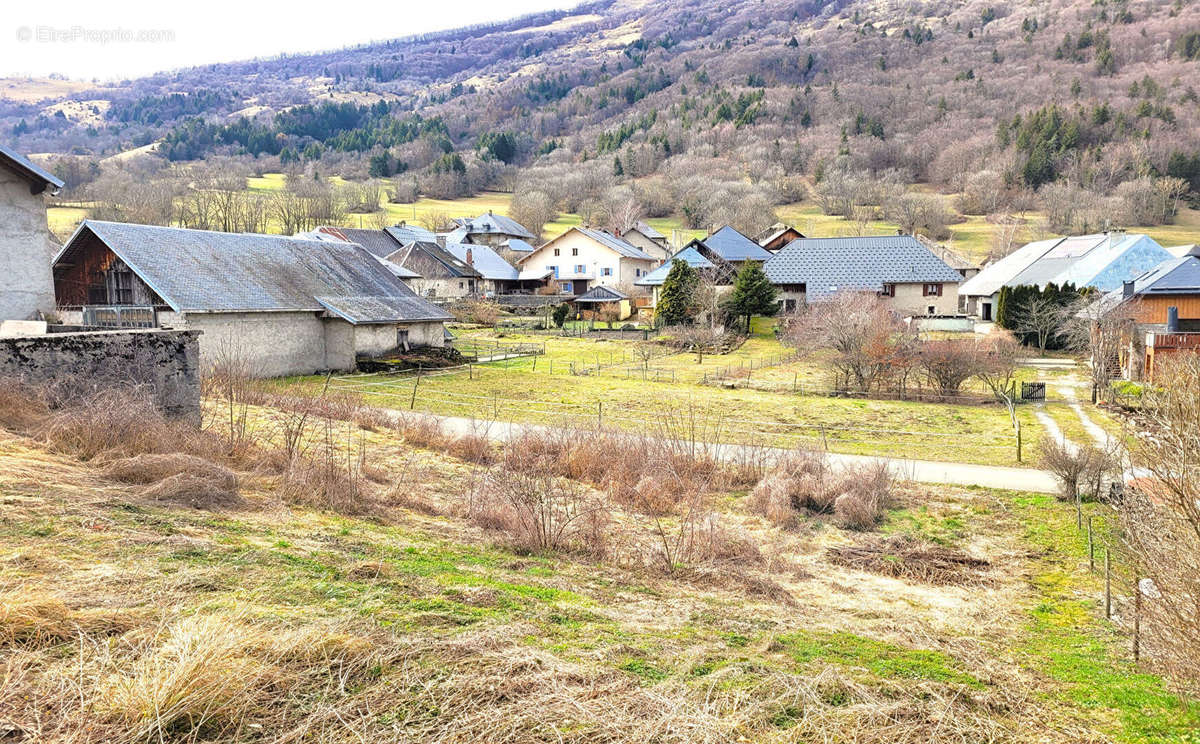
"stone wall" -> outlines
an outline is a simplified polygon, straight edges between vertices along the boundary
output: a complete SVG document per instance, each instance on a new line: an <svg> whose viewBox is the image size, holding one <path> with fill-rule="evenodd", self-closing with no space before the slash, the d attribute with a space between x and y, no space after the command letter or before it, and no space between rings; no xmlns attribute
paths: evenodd
<svg viewBox="0 0 1200 744"><path fill-rule="evenodd" d="M169 415L200 420L199 331L123 330L51 334L0 339L0 377L18 377L32 381L55 381L75 385L84 390L114 385L144 386L151 392L159 408Z"/></svg>
<svg viewBox="0 0 1200 744"><path fill-rule="evenodd" d="M28 180L0 167L0 223L4 228L0 235L0 320L36 319L40 313L49 314L55 311L55 299L51 262L55 248L47 224L44 196L31 194Z"/></svg>

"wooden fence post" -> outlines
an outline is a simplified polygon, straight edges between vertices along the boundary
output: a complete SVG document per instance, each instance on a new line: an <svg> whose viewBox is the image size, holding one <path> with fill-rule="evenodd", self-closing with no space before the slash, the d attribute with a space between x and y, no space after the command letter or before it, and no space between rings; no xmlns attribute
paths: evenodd
<svg viewBox="0 0 1200 744"><path fill-rule="evenodd" d="M1142 606L1142 594L1141 581L1139 580L1134 583L1135 593L1134 628L1133 641L1133 657L1136 665L1140 658L1140 638Z"/></svg>
<svg viewBox="0 0 1200 744"><path fill-rule="evenodd" d="M415 379L410 404L410 410L415 409L415 402L418 388L421 377L421 364L418 367L418 373Z"/></svg>
<svg viewBox="0 0 1200 744"><path fill-rule="evenodd" d="M1106 545L1104 559L1105 581L1105 609L1106 619L1111 617L1111 577L1110 554L1109 548Z"/></svg>
<svg viewBox="0 0 1200 744"><path fill-rule="evenodd" d="M1016 447L1018 463L1022 462L1022 436L1020 422L1019 419L1016 423Z"/></svg>
<svg viewBox="0 0 1200 744"><path fill-rule="evenodd" d="M1093 518L1090 514L1087 521L1087 533L1089 560L1089 571L1093 573L1095 569L1094 550L1093 523Z"/></svg>

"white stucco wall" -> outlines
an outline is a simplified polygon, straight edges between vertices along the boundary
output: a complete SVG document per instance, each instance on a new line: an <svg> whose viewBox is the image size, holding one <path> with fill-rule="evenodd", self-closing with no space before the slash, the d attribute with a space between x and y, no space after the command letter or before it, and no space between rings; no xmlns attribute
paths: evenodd
<svg viewBox="0 0 1200 744"><path fill-rule="evenodd" d="M638 248L652 257L658 262L666 260L671 254L670 249L645 236L640 231L632 230L622 236L624 240Z"/></svg>
<svg viewBox="0 0 1200 744"><path fill-rule="evenodd" d="M625 258L616 252L580 232L570 231L553 241L542 246L520 264L520 270L541 272L557 265L560 279L586 279L589 287L600 285L612 287L629 286L638 278L637 270L647 273L656 266L656 261ZM577 265L583 265L585 271L581 274L575 270ZM611 275L604 275L604 269L611 269ZM559 255L554 255L555 248L559 251Z"/></svg>
<svg viewBox="0 0 1200 744"><path fill-rule="evenodd" d="M472 293L473 284L477 286L480 280L472 280L464 278L452 278L436 279L414 278L409 281L409 286L422 297L434 297L453 298L464 297Z"/></svg>
<svg viewBox="0 0 1200 744"><path fill-rule="evenodd" d="M44 196L31 194L28 181L5 168L0 168L0 245L0 320L36 319L39 313L53 313L55 309L54 287L51 261L57 249L47 225Z"/></svg>

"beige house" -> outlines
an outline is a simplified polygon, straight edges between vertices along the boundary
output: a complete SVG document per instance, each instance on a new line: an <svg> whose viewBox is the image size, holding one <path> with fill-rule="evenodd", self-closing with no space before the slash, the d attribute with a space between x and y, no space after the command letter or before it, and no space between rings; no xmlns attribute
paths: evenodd
<svg viewBox="0 0 1200 744"><path fill-rule="evenodd" d="M660 263L648 254L618 237L600 230L583 227L574 227L518 260L521 276L549 274L563 293L581 295L596 285L621 289L628 294L638 281Z"/></svg>
<svg viewBox="0 0 1200 744"><path fill-rule="evenodd" d="M765 262L763 268L769 279L779 290L784 312L791 312L807 302L818 302L839 292L874 292L887 300L897 314L907 317L956 315L958 311L958 287L963 277L912 236L886 236L833 238L808 238L794 240Z"/></svg>
<svg viewBox="0 0 1200 744"><path fill-rule="evenodd" d="M660 232L645 222L639 221L633 226L623 232L620 237L656 260L664 261L672 254L672 249L666 237Z"/></svg>
<svg viewBox="0 0 1200 744"><path fill-rule="evenodd" d="M0 144L0 223L5 227L0 236L0 320L31 320L53 312L55 308L53 279L50 269L50 261L57 249L48 228L44 195L45 191L56 192L63 186L62 181L19 154Z"/></svg>

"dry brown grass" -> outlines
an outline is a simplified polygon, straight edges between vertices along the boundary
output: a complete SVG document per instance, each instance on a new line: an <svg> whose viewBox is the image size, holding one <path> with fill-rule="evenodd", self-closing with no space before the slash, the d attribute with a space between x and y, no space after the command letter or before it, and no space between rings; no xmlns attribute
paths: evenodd
<svg viewBox="0 0 1200 744"><path fill-rule="evenodd" d="M0 378L0 427L15 432L26 433L49 415L49 408L42 391L34 386L14 378Z"/></svg>
<svg viewBox="0 0 1200 744"><path fill-rule="evenodd" d="M141 495L154 500L184 504L196 508L230 507L240 504L238 477L232 470L203 458L181 453L145 454L117 460L106 465L101 472L105 477L124 483L148 485Z"/></svg>
<svg viewBox="0 0 1200 744"><path fill-rule="evenodd" d="M920 541L906 535L895 535L890 537L869 539L850 546L836 546L828 549L827 554L831 561L839 565L892 577L932 584L957 584L982 581L984 572L991 566L990 562L958 550Z"/></svg>
<svg viewBox="0 0 1200 744"><path fill-rule="evenodd" d="M100 636L124 632L136 624L138 617L134 614L118 610L96 609L73 610L57 595L29 588L20 588L0 594L0 647L19 645L36 649L76 639L80 634Z"/></svg>

